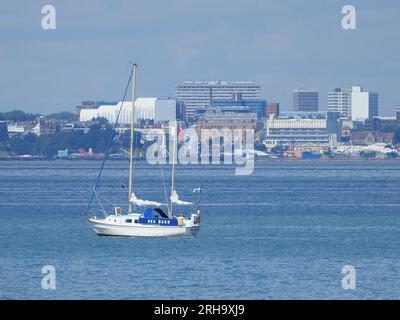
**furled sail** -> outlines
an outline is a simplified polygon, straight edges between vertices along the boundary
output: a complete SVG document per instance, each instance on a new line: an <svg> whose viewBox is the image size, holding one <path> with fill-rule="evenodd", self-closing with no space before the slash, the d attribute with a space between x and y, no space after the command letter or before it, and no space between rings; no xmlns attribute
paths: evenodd
<svg viewBox="0 0 400 320"><path fill-rule="evenodd" d="M179 197L176 191L174 189L173 192L170 198L172 204L173 203L179 205L191 205L194 203L185 201L179 199Z"/></svg>
<svg viewBox="0 0 400 320"><path fill-rule="evenodd" d="M138 199L134 193L132 193L130 201L133 204L140 206L161 206L161 203L156 202L154 201Z"/></svg>

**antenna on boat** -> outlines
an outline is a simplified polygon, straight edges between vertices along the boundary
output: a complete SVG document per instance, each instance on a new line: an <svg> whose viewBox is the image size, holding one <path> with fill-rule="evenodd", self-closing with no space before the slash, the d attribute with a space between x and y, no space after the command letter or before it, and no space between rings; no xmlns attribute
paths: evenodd
<svg viewBox="0 0 400 320"><path fill-rule="evenodd" d="M133 191L133 167L134 145L134 121L135 111L136 89L136 73L137 65L135 62L132 67L132 104L131 115L130 148L130 163L129 180L128 209L128 213L132 213L132 205L130 201Z"/></svg>

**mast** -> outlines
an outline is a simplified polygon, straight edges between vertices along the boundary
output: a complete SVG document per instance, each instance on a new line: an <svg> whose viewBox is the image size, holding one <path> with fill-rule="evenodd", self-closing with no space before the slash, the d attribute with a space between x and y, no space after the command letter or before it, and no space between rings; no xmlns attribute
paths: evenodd
<svg viewBox="0 0 400 320"><path fill-rule="evenodd" d="M138 64L134 63L132 69L132 102L131 117L130 138L130 161L129 180L129 184L128 205L128 212L132 214L132 205L130 201L133 191L133 168L134 146L134 121L135 111L136 89L136 71L137 65Z"/></svg>
<svg viewBox="0 0 400 320"><path fill-rule="evenodd" d="M176 151L177 147L177 124L176 120L172 122L173 124L173 126L171 128L171 132L173 140L173 147L172 166L171 185L171 196L172 198L175 188L174 189L175 170ZM171 202L171 208L169 214L171 218L173 214L172 209L172 200Z"/></svg>

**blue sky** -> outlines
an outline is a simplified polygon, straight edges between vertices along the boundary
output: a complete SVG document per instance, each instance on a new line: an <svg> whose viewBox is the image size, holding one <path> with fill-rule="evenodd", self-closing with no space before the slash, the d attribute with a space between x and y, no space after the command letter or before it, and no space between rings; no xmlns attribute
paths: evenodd
<svg viewBox="0 0 400 320"><path fill-rule="evenodd" d="M262 86L264 97L269 101L279 101L283 109L290 110L292 103L292 89L299 87L316 87L320 89L320 109L326 109L328 90L333 87L344 87L359 83L368 90L380 92L380 115L393 115L393 106L400 105L400 2L393 0L374 1L258 0L203 0L199 1L183 0L154 1L133 0L99 1L89 0L71 1L1 0L0 8L0 112L17 108L27 111L48 113L72 109L83 100L120 100L129 72L129 61L138 61L138 96L173 96L175 85L184 80L254 80ZM41 27L41 7L47 4L55 5L57 17L57 30L44 31ZM341 26L341 8L347 4L355 5L357 12L357 30L343 30Z"/></svg>

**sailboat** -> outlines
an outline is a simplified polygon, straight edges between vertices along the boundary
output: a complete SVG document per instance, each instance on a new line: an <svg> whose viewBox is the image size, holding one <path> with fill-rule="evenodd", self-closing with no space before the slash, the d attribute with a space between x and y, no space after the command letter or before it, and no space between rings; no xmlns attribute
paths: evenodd
<svg viewBox="0 0 400 320"><path fill-rule="evenodd" d="M175 215L174 210L174 205L183 206L195 205L194 203L181 200L178 195L175 189L175 172L177 148L177 130L176 121L174 121L170 128L174 138L173 149L171 186L169 202L164 204L155 201L139 199L136 195L133 189L134 133L134 123L136 92L136 73L137 65L133 64L130 80L132 83L132 103L130 129L129 178L128 203L128 209L124 213L121 207L114 207L112 212L108 213L103 210L104 217L98 218L90 209L90 205L94 196L97 191L97 187L107 154L111 139L105 154L100 172L89 203L89 208L87 216L87 221L98 235L108 236L150 237L181 236L200 227L200 213L199 200L196 204L196 208L190 212L187 218L183 214ZM201 188L197 188L192 191L197 194L201 192ZM167 212L162 208L167 207Z"/></svg>

